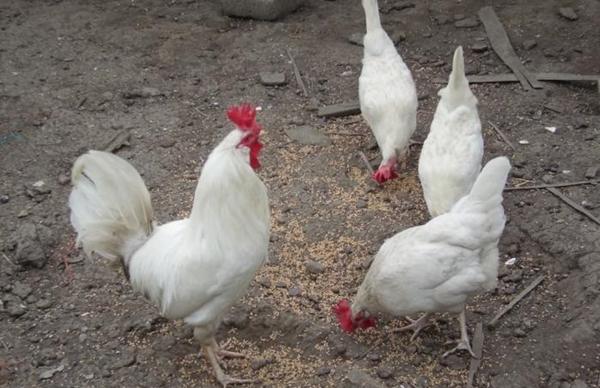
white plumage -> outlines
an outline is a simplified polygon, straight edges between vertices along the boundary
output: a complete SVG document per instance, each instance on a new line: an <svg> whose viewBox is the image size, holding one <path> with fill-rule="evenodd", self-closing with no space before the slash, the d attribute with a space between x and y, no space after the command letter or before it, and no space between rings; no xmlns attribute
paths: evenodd
<svg viewBox="0 0 600 388"><path fill-rule="evenodd" d="M364 37L364 53L362 70L359 80L359 96L361 112L374 134L382 155L382 163L373 178L381 183L396 176L395 171L398 159L405 158L408 150L409 140L416 128L417 97L415 85L410 71L398 53L392 41L381 26L377 0L362 0L366 22L366 33Z"/></svg>
<svg viewBox="0 0 600 388"><path fill-rule="evenodd" d="M404 316L421 312L429 313L442 312L461 313L461 341L457 349L470 349L464 324L464 307L470 297L482 291L493 289L497 283L498 251L497 245L505 224L505 219L502 203L502 193L510 167L507 157L498 157L489 162L481 172L470 193L457 202L449 212L431 220L426 224L408 229L397 234L383 244L358 291L352 307L353 317L362 312L374 313L382 312L398 316ZM403 329L412 328L417 332L424 326L426 315Z"/></svg>
<svg viewBox="0 0 600 388"><path fill-rule="evenodd" d="M69 199L72 223L86 252L93 252L109 258L121 260L134 289L142 293L159 307L161 314L170 319L182 319L194 328L194 335L203 345L222 385L243 381L225 376L214 354L235 355L218 348L214 336L224 314L246 290L255 273L267 257L270 224L267 192L264 185L249 165L247 148L238 146L247 133L235 128L210 154L200 176L190 217L158 226L152 226L152 210L149 194L136 170L124 160L106 152L91 151L77 159L73 171L73 190Z"/></svg>
<svg viewBox="0 0 600 388"><path fill-rule="evenodd" d="M423 145L419 161L419 175L428 209L432 218L448 212L455 203L469 192L481 168L481 162L483 155L483 141L481 131L481 125L477 109L477 99L470 90L467 78L464 73L464 64L462 47L458 46L454 54L452 72L449 78L448 85L439 92L440 99L431 126L429 135Z"/></svg>

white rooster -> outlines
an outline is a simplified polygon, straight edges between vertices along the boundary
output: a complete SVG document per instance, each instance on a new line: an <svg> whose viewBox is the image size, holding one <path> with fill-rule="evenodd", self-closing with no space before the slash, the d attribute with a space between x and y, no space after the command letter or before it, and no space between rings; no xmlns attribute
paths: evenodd
<svg viewBox="0 0 600 388"><path fill-rule="evenodd" d="M432 218L448 212L455 203L469 192L481 168L481 163L483 155L483 141L481 131L481 123L478 115L477 106L478 101L471 91L464 70L463 49L459 46L454 53L453 67L447 86L439 91L440 98L431 126L429 135L423 145L419 161L419 175L428 209Z"/></svg>
<svg viewBox="0 0 600 388"><path fill-rule="evenodd" d="M158 226L154 225L150 196L139 173L126 161L110 153L93 151L79 157L74 165L72 173L73 190L70 196L71 221L78 234L78 240L88 255L92 253L120 262L133 287L158 306L162 315L171 319L181 319L194 328L194 337L199 340L219 382L224 386L235 383L247 383L253 380L231 378L225 374L220 365L220 357L243 356L220 349L214 337L224 314L243 294L267 256L270 227L269 207L266 188L254 171L259 165L258 156L262 146L259 140L260 127L255 120L256 110L248 104L228 109L228 116L236 126L211 153L205 163L197 185L190 217Z"/></svg>
<svg viewBox="0 0 600 388"><path fill-rule="evenodd" d="M377 171L373 174L373 178L380 184L397 176L396 170L399 159L404 163L407 157L410 139L416 128L416 116L418 103L415 85L410 71L398 53L393 42L381 26L377 0L362 0L366 22L366 33L363 40L364 48L363 64L361 74L359 78L359 97L361 112L373 132L382 155L382 161Z"/></svg>
<svg viewBox="0 0 600 388"><path fill-rule="evenodd" d="M426 224L405 230L388 239L379 250L352 304L345 300L340 301L333 309L343 330L350 332L358 328L366 328L374 325L374 314L380 312L398 316L405 316L422 312L427 314L398 330L415 329L414 337L425 326L430 313L439 312L460 313L461 337L456 347L443 355L445 356L459 349L464 349L473 354L469 343L465 319L465 306L470 296L496 287L499 255L497 245L505 224L505 219L502 203L502 194L510 167L506 157L499 157L488 162L479 175L469 194L457 202L449 212L432 219Z"/></svg>

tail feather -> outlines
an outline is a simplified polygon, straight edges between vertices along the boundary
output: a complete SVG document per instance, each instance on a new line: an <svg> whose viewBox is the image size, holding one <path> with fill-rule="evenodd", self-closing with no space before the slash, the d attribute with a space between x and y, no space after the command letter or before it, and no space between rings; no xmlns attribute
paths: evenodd
<svg viewBox="0 0 600 388"><path fill-rule="evenodd" d="M125 262L153 231L153 212L149 193L139 173L126 161L110 153L98 151L91 151L77 158L72 170L73 189L69 198L69 206L71 210L71 222L78 235L77 239L88 256L93 252L109 259L120 259Z"/></svg>
<svg viewBox="0 0 600 388"><path fill-rule="evenodd" d="M481 171L472 188L469 196L472 201L479 201L483 202L487 201L495 196L500 196L500 199L511 167L507 157L497 157L488 162Z"/></svg>
<svg viewBox="0 0 600 388"><path fill-rule="evenodd" d="M462 105L470 106L474 106L477 104L477 100L469 88L469 83L465 73L464 64L463 50L460 45L455 51L453 59L453 65L451 74L450 74L447 86L440 91L439 94L442 98L442 103L446 104L446 105L449 110L453 110Z"/></svg>

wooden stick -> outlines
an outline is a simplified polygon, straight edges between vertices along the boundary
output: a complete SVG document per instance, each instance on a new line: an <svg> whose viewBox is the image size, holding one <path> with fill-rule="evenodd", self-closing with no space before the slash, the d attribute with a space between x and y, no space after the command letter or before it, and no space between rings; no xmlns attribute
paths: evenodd
<svg viewBox="0 0 600 388"><path fill-rule="evenodd" d="M514 151L516 151L516 150L515 146L511 143L507 136L495 125L490 121L488 121L488 122L495 131L510 148Z"/></svg>
<svg viewBox="0 0 600 388"><path fill-rule="evenodd" d="M308 92L304 83L302 79L301 75L294 59L289 49L287 49L287 53L291 62L296 80L296 81L298 85L302 90L304 97L308 97Z"/></svg>
<svg viewBox="0 0 600 388"><path fill-rule="evenodd" d="M6 254L2 253L3 258L9 263L14 266L17 267L18 267L17 265L10 260Z"/></svg>
<svg viewBox="0 0 600 388"><path fill-rule="evenodd" d="M487 6L480 9L478 13L479 17L483 23L491 45L493 49L500 58L513 72L525 90L531 90L531 87L536 88L543 88L543 86L523 65L520 59L516 54L504 27L492 7Z"/></svg>
<svg viewBox="0 0 600 388"><path fill-rule="evenodd" d="M547 187L546 190L547 190L571 207L587 217L599 225L600 225L600 219L596 217L588 211L578 204L571 199L566 196L557 189L552 187Z"/></svg>
<svg viewBox="0 0 600 388"><path fill-rule="evenodd" d="M525 289L512 299L509 304L500 310L488 324L488 327L494 327L500 318L509 311L521 300L528 294L543 281L545 277L544 275L540 275Z"/></svg>
<svg viewBox="0 0 600 388"><path fill-rule="evenodd" d="M596 184L600 183L600 180L596 179L594 180L590 180L571 182L560 183L550 184L546 184L530 186L511 187L507 187L503 190L505 191L529 190L540 189L544 189L556 187L566 187L583 185L590 184Z"/></svg>
<svg viewBox="0 0 600 388"><path fill-rule="evenodd" d="M475 331L472 342L473 348L476 358L471 358L469 372L468 377L467 388L472 388L473 386L475 374L480 366L482 357L483 343L484 339L483 326L482 322L478 322Z"/></svg>
<svg viewBox="0 0 600 388"><path fill-rule="evenodd" d="M369 134L365 133L361 133L343 132L328 132L329 135L348 136L366 136Z"/></svg>
<svg viewBox="0 0 600 388"><path fill-rule="evenodd" d="M596 75L590 74L591 75L567 73L534 73L535 78L539 81L573 82L597 82L600 77L600 75ZM512 73L499 73L501 74L477 75L471 75L467 76L469 83L502 83L519 82L519 79ZM444 79L435 79L434 82L439 83L445 83L448 81Z"/></svg>

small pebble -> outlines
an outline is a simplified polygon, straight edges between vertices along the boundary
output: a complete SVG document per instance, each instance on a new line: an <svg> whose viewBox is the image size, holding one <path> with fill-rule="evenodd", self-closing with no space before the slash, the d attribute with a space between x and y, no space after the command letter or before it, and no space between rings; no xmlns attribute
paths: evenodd
<svg viewBox="0 0 600 388"><path fill-rule="evenodd" d="M308 271L309 272L315 274L319 274L323 272L324 270L324 266L320 263L316 261L312 260L308 260L305 262L305 266Z"/></svg>
<svg viewBox="0 0 600 388"><path fill-rule="evenodd" d="M288 295L293 297L298 296L301 294L301 289L298 287L290 287L288 291Z"/></svg>
<svg viewBox="0 0 600 388"><path fill-rule="evenodd" d="M559 14L563 17L571 21L574 21L578 19L578 16L575 12L571 7L561 7L559 10Z"/></svg>
<svg viewBox="0 0 600 388"><path fill-rule="evenodd" d="M533 39L528 39L524 41L523 41L522 45L525 50L530 50L537 46L537 42Z"/></svg>
<svg viewBox="0 0 600 388"><path fill-rule="evenodd" d="M390 368L386 367L381 367L377 369L377 376L382 379L388 379L392 377L393 376L393 372Z"/></svg>
<svg viewBox="0 0 600 388"><path fill-rule="evenodd" d="M0 204L4 204L8 203L10 199L8 195L0 195Z"/></svg>
<svg viewBox="0 0 600 388"><path fill-rule="evenodd" d="M471 28L476 27L479 25L479 21L477 19L473 18L465 18L454 23L455 27L460 28Z"/></svg>
<svg viewBox="0 0 600 388"><path fill-rule="evenodd" d="M487 44L480 42L479 42L472 45L471 48L474 52L483 52L487 50L488 50L488 48Z"/></svg>
<svg viewBox="0 0 600 388"><path fill-rule="evenodd" d="M331 370L331 368L324 366L323 367L319 367L316 372L316 375L319 376L324 376L330 374Z"/></svg>
<svg viewBox="0 0 600 388"><path fill-rule="evenodd" d="M61 174L58 176L58 180L59 184L64 185L68 184L70 181L70 177L65 174Z"/></svg>

